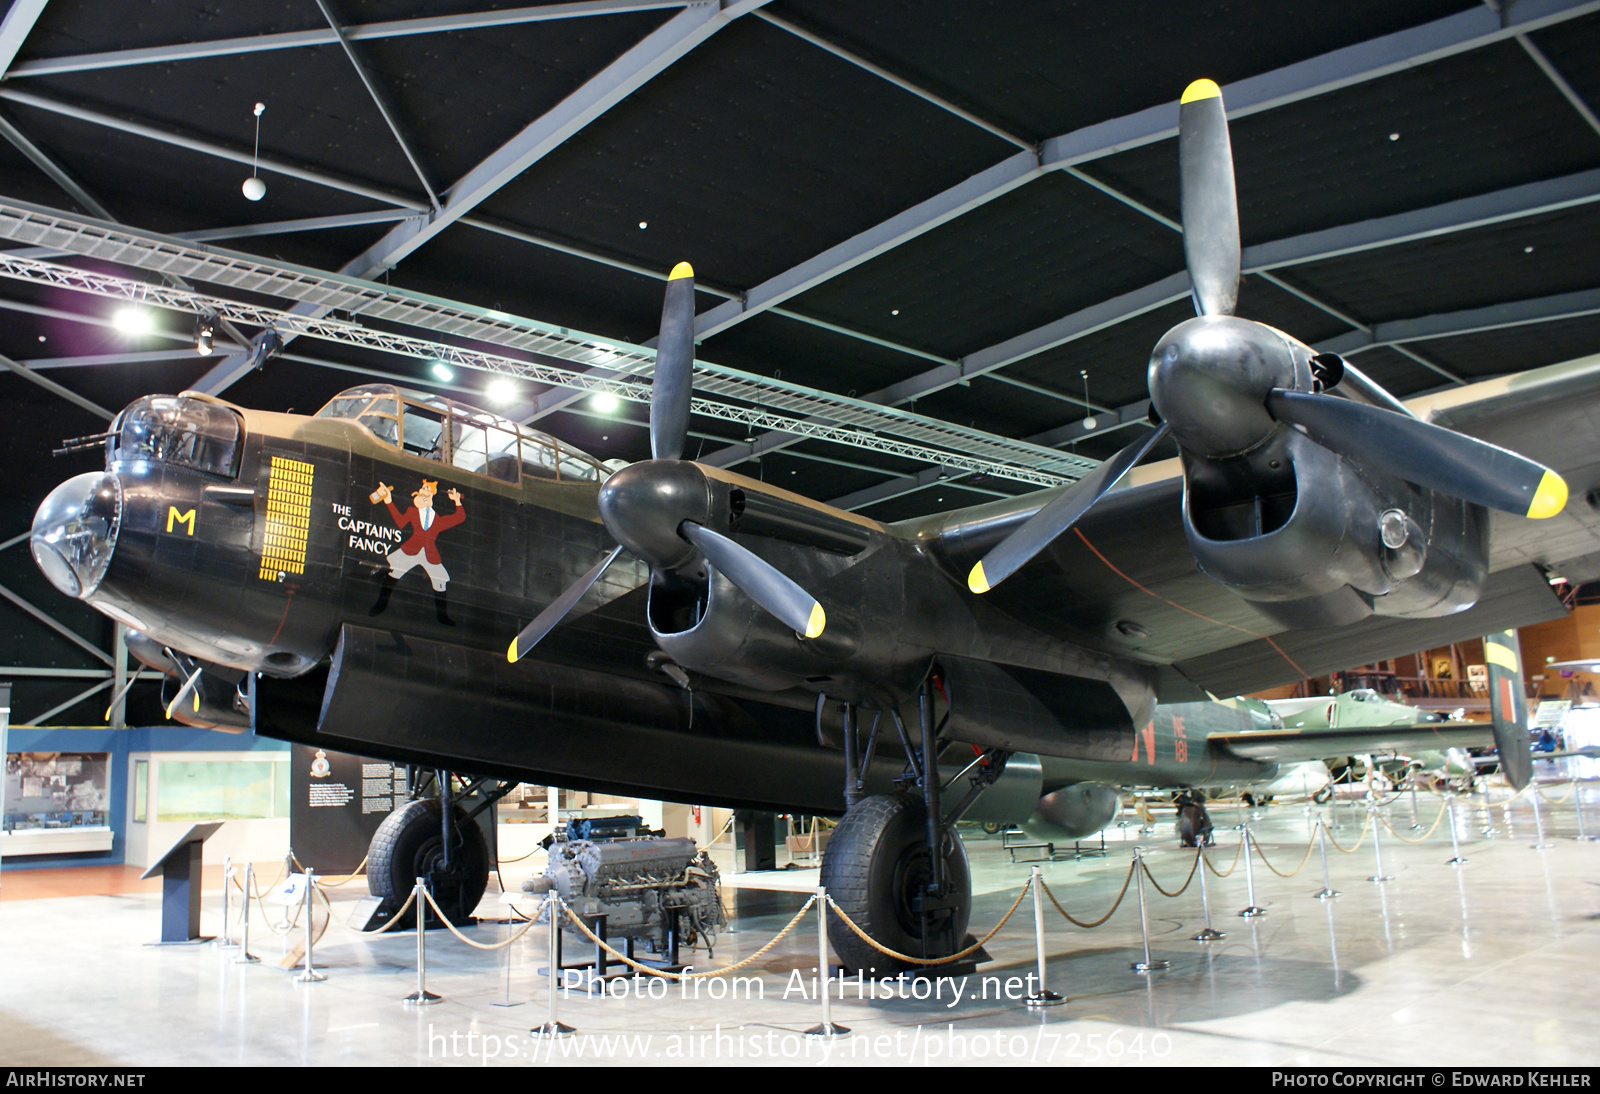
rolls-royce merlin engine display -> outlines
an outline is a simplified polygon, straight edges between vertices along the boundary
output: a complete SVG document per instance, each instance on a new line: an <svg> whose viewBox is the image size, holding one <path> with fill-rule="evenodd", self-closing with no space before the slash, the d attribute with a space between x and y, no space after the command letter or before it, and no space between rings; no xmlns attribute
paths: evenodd
<svg viewBox="0 0 1600 1094"><path fill-rule="evenodd" d="M718 889L719 873L707 852L698 851L692 838L629 837L555 840L550 843L547 872L524 883L524 891L536 893L555 892L574 913L587 921L599 915L606 915L604 936L611 940L630 939L661 955L672 955L677 947L701 943L710 954L718 930L727 924Z"/></svg>

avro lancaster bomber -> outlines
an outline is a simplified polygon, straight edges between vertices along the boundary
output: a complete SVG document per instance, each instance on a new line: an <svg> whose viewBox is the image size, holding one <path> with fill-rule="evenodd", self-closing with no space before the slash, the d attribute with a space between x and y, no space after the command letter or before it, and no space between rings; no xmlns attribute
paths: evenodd
<svg viewBox="0 0 1600 1094"><path fill-rule="evenodd" d="M1296 752L1262 704L1212 700L1561 613L1535 558L1596 552L1594 504L1566 506L1565 472L1595 478L1591 440L1600 368L1563 365L1403 405L1345 361L1234 313L1241 257L1227 129L1216 84L1196 82L1180 106L1183 237L1197 313L1154 346L1148 380L1158 428L1070 486L887 525L685 457L694 348L692 270L680 264L668 283L653 385L650 460L614 469L553 437L456 402L375 384L347 390L312 416L255 411L196 393L140 398L120 414L107 441L107 469L68 480L41 505L31 534L35 558L56 586L136 630L135 652L171 675L171 716L478 776L727 806L844 815L824 858L823 881L855 921L890 949L936 957L956 951L965 938L971 891L956 820L1042 818L1066 834L1109 821L1119 786L1265 781ZM452 834L370 867L374 894L397 899L422 875L447 907L469 911L484 891L483 856L448 800L417 821ZM885 957L839 929L834 947L847 966L884 971ZM1162 436L1177 441L1179 460L1136 466ZM1503 752L1516 743L1509 711L1498 732Z"/></svg>

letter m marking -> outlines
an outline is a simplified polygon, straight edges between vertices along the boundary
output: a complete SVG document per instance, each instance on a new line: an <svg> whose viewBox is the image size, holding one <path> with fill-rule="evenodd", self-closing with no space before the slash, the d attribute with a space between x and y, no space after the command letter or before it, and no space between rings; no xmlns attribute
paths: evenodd
<svg viewBox="0 0 1600 1094"><path fill-rule="evenodd" d="M194 533L196 512L192 509L180 514L175 506L169 506L169 511L167 517L166 529L169 533L173 531L175 523L186 526L186 535L192 536Z"/></svg>

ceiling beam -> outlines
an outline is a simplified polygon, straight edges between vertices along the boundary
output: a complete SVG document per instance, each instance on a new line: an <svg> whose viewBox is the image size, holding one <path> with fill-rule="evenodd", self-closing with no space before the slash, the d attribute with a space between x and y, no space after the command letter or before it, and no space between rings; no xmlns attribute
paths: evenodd
<svg viewBox="0 0 1600 1094"><path fill-rule="evenodd" d="M1371 333L1357 331L1318 343L1318 351L1351 354L1379 347L1399 347L1407 343L1459 336L1525 325L1551 322L1600 314L1600 289L1584 290L1452 312L1374 324Z"/></svg>
<svg viewBox="0 0 1600 1094"><path fill-rule="evenodd" d="M1518 34L1516 40L1553 85L1579 114L1592 131L1600 136L1600 120L1591 107L1578 93L1536 44L1524 34Z"/></svg>
<svg viewBox="0 0 1600 1094"><path fill-rule="evenodd" d="M690 4L465 174L450 190L444 205L428 215L404 219L365 251L340 268L339 273L362 279L376 278L444 230L602 114L738 16L767 0L745 0L738 2L707 0ZM231 354L195 383L195 389L215 396L245 374L259 366L265 354L254 351ZM330 309L302 302L290 310L295 314L321 317Z"/></svg>
<svg viewBox="0 0 1600 1094"><path fill-rule="evenodd" d="M1050 138L1036 152L1023 151L751 288L741 297L716 306L696 316L696 338L702 340L783 302L1038 178L1051 169L1065 169L1134 147L1177 135L1177 103L1170 102ZM1600 0L1523 0L1503 18L1484 6L1325 54L1228 85L1223 90L1230 117L1242 117L1371 80L1598 11ZM535 399L535 419L580 397L581 392L554 388Z"/></svg>
<svg viewBox="0 0 1600 1094"><path fill-rule="evenodd" d="M391 267L443 231L601 115L744 12L760 5L767 0L744 0L724 6L714 0L692 3L477 165L451 187L443 207L430 217L405 220L354 262L375 273Z"/></svg>
<svg viewBox="0 0 1600 1094"><path fill-rule="evenodd" d="M173 360L194 360L198 357L190 338L184 337L180 339L191 344L162 350L136 351L63 357L26 359L17 363L33 371L116 365L144 364ZM231 350L239 348L219 341L216 345L218 350Z"/></svg>
<svg viewBox="0 0 1600 1094"><path fill-rule="evenodd" d="M250 152L187 136L147 124L118 117L9 86L0 86L0 99L203 154L245 165L256 165L257 161ZM396 194L314 169L268 157L260 157L259 169L349 193L387 204L424 212L428 209L427 203L408 196Z"/></svg>
<svg viewBox="0 0 1600 1094"><path fill-rule="evenodd" d="M41 76L147 64L159 64L276 50L334 45L338 40L331 29L317 28L308 30L40 59L21 63L6 73L9 78ZM578 17L681 8L691 0L582 0L578 2L550 4L502 10L407 19L344 27L345 36L354 41L482 29ZM18 6L34 4L42 9L44 0L19 0Z"/></svg>
<svg viewBox="0 0 1600 1094"><path fill-rule="evenodd" d="M12 63L46 6L47 0L13 0L0 25L0 75L14 75Z"/></svg>
<svg viewBox="0 0 1600 1094"><path fill-rule="evenodd" d="M1543 214L1600 201L1600 168L1496 191L1428 207L1339 226L1244 248L1241 258L1242 273L1250 273L1309 263Z"/></svg>
<svg viewBox="0 0 1600 1094"><path fill-rule="evenodd" d="M419 160L401 129L386 95L382 93L356 52L351 41L324 0L314 0L319 8L347 58L428 196L432 209L438 210L440 202Z"/></svg>
<svg viewBox="0 0 1600 1094"><path fill-rule="evenodd" d="M1177 103L1169 102L1123 117L1096 124L1045 140L1032 170L1025 170L1032 155L1025 151L996 166L1012 165L1009 172L993 168L751 289L742 304L721 304L696 318L696 336L703 339L955 217L996 198L1053 168L1066 168L1177 134ZM1600 0L1525 0L1508 14L1506 23L1486 8L1478 8L1303 61L1223 87L1230 119L1258 113L1480 47L1600 9Z"/></svg>
<svg viewBox="0 0 1600 1094"><path fill-rule="evenodd" d="M108 410L48 378L39 375L30 369L7 357L0 355L0 365L35 384L48 390L65 400L107 421L113 420L115 415Z"/></svg>
<svg viewBox="0 0 1600 1094"><path fill-rule="evenodd" d="M116 220L107 210L58 164L34 143L5 117L0 116L0 134L41 170L87 212L102 219Z"/></svg>
<svg viewBox="0 0 1600 1094"><path fill-rule="evenodd" d="M97 659L109 665L113 664L113 657L4 585L0 585L0 596Z"/></svg>
<svg viewBox="0 0 1600 1094"><path fill-rule="evenodd" d="M1471 334L1523 325L1545 323L1600 314L1600 288L1377 324L1369 331L1354 331L1317 344L1317 351L1352 355L1383 346L1402 350L1405 343ZM1115 421L1107 422L1105 413L1097 413L1097 429L1088 431L1079 420L1027 437L1027 442L1056 447L1130 426L1148 424L1149 400L1142 400L1115 410ZM882 483L829 501L833 507L855 509L906 494L937 480L942 468L930 467L908 476L895 476ZM719 452L701 460L710 463L723 453ZM1418 362L1436 368L1410 354Z"/></svg>
<svg viewBox="0 0 1600 1094"><path fill-rule="evenodd" d="M1592 170L1397 214L1349 224L1244 248L1241 266L1245 272L1258 273L1481 227L1600 201L1600 170ZM948 363L944 363L866 396L868 400L892 405L911 401L1007 366L1189 296L1188 274L1182 272L1101 302ZM756 445L735 445L706 456L703 462L725 467L794 441L789 435L757 438ZM1349 337L1362 346L1373 345L1363 323L1342 314L1339 318L1357 328ZM1460 379L1428 364L1452 380Z"/></svg>
<svg viewBox="0 0 1600 1094"><path fill-rule="evenodd" d="M825 51L890 83L916 97L960 118L1002 140L1024 150L1037 151L1035 142L1005 129L890 71L805 29L765 11L756 12L757 17L792 34Z"/></svg>

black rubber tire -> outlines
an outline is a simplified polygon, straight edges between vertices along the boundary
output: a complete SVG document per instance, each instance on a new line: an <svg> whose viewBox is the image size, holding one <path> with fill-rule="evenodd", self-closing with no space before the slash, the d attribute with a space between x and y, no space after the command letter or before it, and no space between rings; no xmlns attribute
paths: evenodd
<svg viewBox="0 0 1600 1094"><path fill-rule="evenodd" d="M487 889L489 856L484 834L476 822L467 820L463 810L455 808L456 830L463 838L450 877L442 876L438 870L443 845L439 800L413 800L390 814L380 825L369 846L367 873L369 892L395 908L405 903L419 876L424 878L435 900L452 923L463 924L477 907ZM400 926L411 926L414 922L414 909L407 912Z"/></svg>
<svg viewBox="0 0 1600 1094"><path fill-rule="evenodd" d="M821 883L846 914L880 944L907 955L924 956L921 924L909 904L931 865L926 839L924 806L920 800L906 795L875 795L859 801L836 826L825 850L821 870ZM889 958L862 940L835 916L829 916L829 939L835 954L845 968L878 977L892 976L916 966ZM957 897L953 936L958 947L965 937L971 913L971 884L966 854L960 840L953 833L944 860ZM953 952L945 939L939 951L927 953L931 958Z"/></svg>

